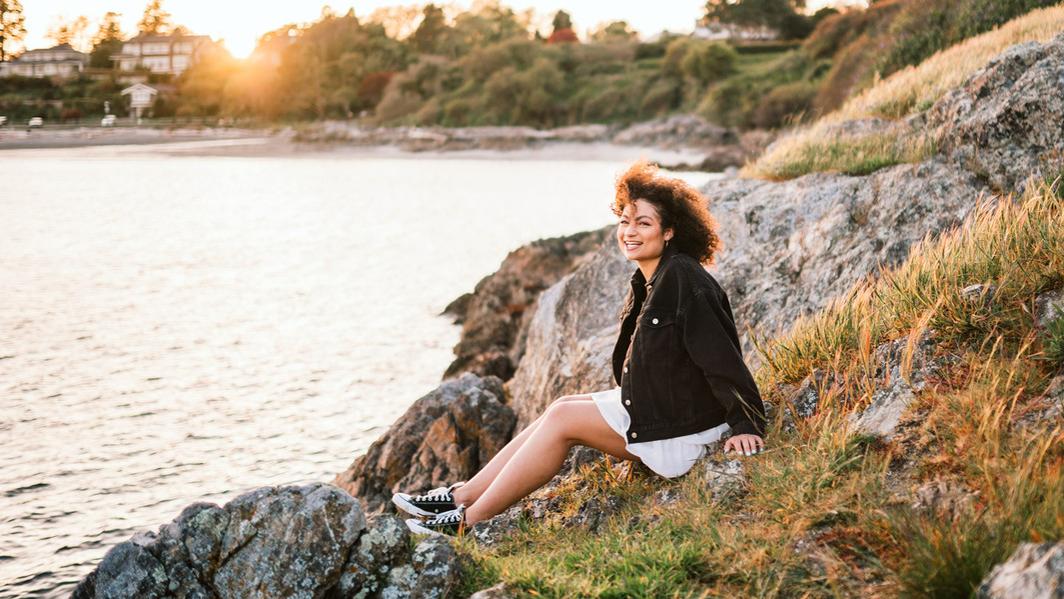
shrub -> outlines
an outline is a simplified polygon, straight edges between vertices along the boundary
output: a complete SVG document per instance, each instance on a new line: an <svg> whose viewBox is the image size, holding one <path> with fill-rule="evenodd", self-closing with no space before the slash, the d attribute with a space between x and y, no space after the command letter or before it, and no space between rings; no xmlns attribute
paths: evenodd
<svg viewBox="0 0 1064 599"><path fill-rule="evenodd" d="M810 108L818 90L818 85L808 81L797 81L774 88L763 97L754 109L752 115L752 123L755 127L764 128L777 128L796 120L800 120Z"/></svg>
<svg viewBox="0 0 1064 599"><path fill-rule="evenodd" d="M721 79L736 72L737 52L727 44L719 42L712 43L696 44L686 52L681 63L681 69L684 74L698 81L704 85Z"/></svg>

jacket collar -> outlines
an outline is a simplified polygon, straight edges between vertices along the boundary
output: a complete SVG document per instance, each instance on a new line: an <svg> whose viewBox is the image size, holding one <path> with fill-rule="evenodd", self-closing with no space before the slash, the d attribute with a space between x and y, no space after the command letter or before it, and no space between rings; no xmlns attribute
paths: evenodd
<svg viewBox="0 0 1064 599"><path fill-rule="evenodd" d="M636 289L643 288L649 285L653 285L659 277L666 263L678 253L675 246L669 245L664 248L654 273L651 277L649 281L646 280L640 268L636 268L634 273L631 278L632 287Z"/></svg>

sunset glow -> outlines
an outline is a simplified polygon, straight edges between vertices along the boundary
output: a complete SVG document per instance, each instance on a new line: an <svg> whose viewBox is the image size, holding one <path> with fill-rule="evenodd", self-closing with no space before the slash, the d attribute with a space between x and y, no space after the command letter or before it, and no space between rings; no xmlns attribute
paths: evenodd
<svg viewBox="0 0 1064 599"><path fill-rule="evenodd" d="M235 57L245 57L251 53L259 36L288 23L307 23L319 18L323 4L308 2L247 1L171 0L162 4L172 15L174 22L188 27L194 33L208 35L217 40L223 40L226 47ZM501 3L519 12L531 8L545 23L556 10L564 9L570 13L580 35L604 21L625 20L644 36L666 29L677 32L689 32L702 12L705 0L674 0L665 5L644 0L618 0L610 3L597 0L517 0ZM46 34L49 28L60 20L71 20L83 14L91 20L90 31L95 31L99 20L106 11L120 12L123 31L131 36L146 4L145 0L110 0L104 3L88 0L35 0L24 3L27 33L26 49L51 46ZM425 3L388 0L364 0L354 3L330 3L335 12L342 13L353 7L359 17L367 16L379 7ZM829 0L811 0L810 10L834 3ZM471 3L467 2L439 2L467 9Z"/></svg>

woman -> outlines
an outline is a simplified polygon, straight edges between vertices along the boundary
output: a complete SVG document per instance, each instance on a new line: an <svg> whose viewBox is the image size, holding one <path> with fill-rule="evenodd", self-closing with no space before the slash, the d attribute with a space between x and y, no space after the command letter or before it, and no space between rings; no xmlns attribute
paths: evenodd
<svg viewBox="0 0 1064 599"><path fill-rule="evenodd" d="M613 211L619 218L616 241L624 256L637 264L622 313L620 333L613 354L615 389L557 399L469 481L435 489L419 496L396 492L392 501L401 509L421 517L406 520L411 530L422 533L460 534L465 527L500 513L550 480L558 472L571 447L580 443L622 459L638 460L663 477L684 475L705 452L705 444L731 433L723 448L750 456L763 448L765 413L758 389L742 358L741 348L726 293L702 265L711 263L720 242L704 196L683 181L658 177L654 166L642 160L627 170L617 182Z"/></svg>

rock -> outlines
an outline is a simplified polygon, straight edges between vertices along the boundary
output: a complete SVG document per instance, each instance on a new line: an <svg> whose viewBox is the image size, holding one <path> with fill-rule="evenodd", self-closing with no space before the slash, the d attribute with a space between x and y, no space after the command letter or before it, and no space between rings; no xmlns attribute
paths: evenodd
<svg viewBox="0 0 1064 599"><path fill-rule="evenodd" d="M1061 74L1064 67L1064 34L1059 34L1047 43L1029 42L1014 45L991 60L967 79L963 85L947 94L928 110L927 120L929 130L935 131L940 151L971 171L984 178L996 191L1024 191L1028 177L1042 177L1056 173L1060 165L1046 163L1064 149L1064 79Z"/></svg>
<svg viewBox="0 0 1064 599"><path fill-rule="evenodd" d="M471 478L509 441L514 430L515 417L513 411L503 403L505 398L501 380L495 377L480 377L467 373L459 378L443 382L437 389L414 402L407 411L346 470L337 476L334 483L362 500L369 515L392 509L391 497L394 492L419 492Z"/></svg>
<svg viewBox="0 0 1064 599"><path fill-rule="evenodd" d="M1064 289L1059 289L1054 291L1040 294L1036 297L1035 304L1036 308L1035 313L1035 328L1042 331L1048 330L1051 324L1061 318L1064 318Z"/></svg>
<svg viewBox="0 0 1064 599"><path fill-rule="evenodd" d="M563 521L563 527L581 527L595 533L612 515L617 513L624 505L620 497L612 495L594 496L581 504L576 513Z"/></svg>
<svg viewBox="0 0 1064 599"><path fill-rule="evenodd" d="M1038 544L1027 542L1021 543L1007 561L994 567L981 582L975 594L980 599L1061 599L1064 595L1064 541L1055 541Z"/></svg>
<svg viewBox="0 0 1064 599"><path fill-rule="evenodd" d="M501 582L491 587L478 591L471 595L468 599L516 599L519 595L516 590L505 582Z"/></svg>
<svg viewBox="0 0 1064 599"><path fill-rule="evenodd" d="M874 358L877 365L876 378L880 382L872 396L870 404L862 411L849 413L848 419L855 432L877 435L884 440L890 440L901 417L915 399L917 393L925 387L929 378L938 372L943 364L933 358L934 334L933 329L925 329L916 343L911 356L911 371L907 381L902 372L905 359L905 349L908 342L907 336L881 344L876 348Z"/></svg>
<svg viewBox="0 0 1064 599"><path fill-rule="evenodd" d="M479 281L471 295L467 294L452 302L444 312L453 314L464 325L459 343L454 348L456 358L444 374L444 378L451 378L462 372L470 372L482 376L494 375L505 381L512 377L516 361L513 354L523 314L533 305L541 292L573 270L581 259L599 247L615 230L610 226L600 230L535 241L510 252L497 271Z"/></svg>
<svg viewBox="0 0 1064 599"><path fill-rule="evenodd" d="M1018 429L1026 429L1033 428L1044 429L1059 425L1064 421L1064 374L1055 377L1051 380L1045 392L1028 405L1022 406L1017 414L1013 416L1014 420L1012 426Z"/></svg>
<svg viewBox="0 0 1064 599"><path fill-rule="evenodd" d="M839 384L836 373L831 372L821 369L816 369L802 380L796 388L785 395L785 403L789 406L784 413L784 430L794 431L794 418L800 418L805 419L813 416L819 407L821 391L828 391L831 387ZM765 414L768 418L768 409Z"/></svg>
<svg viewBox="0 0 1064 599"><path fill-rule="evenodd" d="M712 499L715 503L723 502L742 495L745 491L747 482L742 462L738 459L725 458L717 449L724 445L716 441L711 447L707 447L707 456L702 458L701 463L706 484L706 488L711 494Z"/></svg>
<svg viewBox="0 0 1064 599"><path fill-rule="evenodd" d="M487 547L493 546L506 539L519 528L526 514L526 508L521 501L505 511L491 518L477 522L469 529L479 545Z"/></svg>
<svg viewBox="0 0 1064 599"><path fill-rule="evenodd" d="M222 507L202 502L190 505L171 523L160 527L158 532L144 531L109 550L97 568L77 586L73 597L126 598L167 597L212 599L223 598L323 597L337 580L349 551L367 525L358 502L340 489L322 482L303 486L263 487L239 496Z"/></svg>
<svg viewBox="0 0 1064 599"><path fill-rule="evenodd" d="M979 493L970 489L961 482L939 479L935 479L919 486L914 492L911 506L913 510L927 512L941 519L954 522L966 515L975 498Z"/></svg>
<svg viewBox="0 0 1064 599"><path fill-rule="evenodd" d="M863 177L816 173L780 183L737 178L721 178L702 187L718 224L724 246L710 270L728 294L748 366L753 371L761 364L751 334L771 337L790 327L798 317L822 309L863 278L904 261L913 245L929 234L956 227L980 202L975 201L987 190L975 177L942 161L932 160L923 163L894 166ZM524 356L508 386L522 427L539 415L552 400L563 395L596 391L613 387L610 360L619 325L617 319L633 268L608 241L593 257L543 293L529 323ZM986 198L982 204L997 202L997 198Z"/></svg>
<svg viewBox="0 0 1064 599"><path fill-rule="evenodd" d="M708 122L696 115L681 114L634 124L615 134L611 141L618 144L669 147L701 148L725 145L738 144L739 138L735 131Z"/></svg>
<svg viewBox="0 0 1064 599"><path fill-rule="evenodd" d="M392 569L409 561L409 545L411 533L403 519L390 514L381 514L368 519L367 528L351 551L342 569L338 583L330 591L325 599L360 599L374 596L386 582L388 574Z"/></svg>
<svg viewBox="0 0 1064 599"><path fill-rule="evenodd" d="M588 260L541 295L528 327L524 353L514 377L507 385L512 397L517 398L513 406L518 417L518 429L522 429L538 417L552 400L568 394L593 392L614 387L610 363L612 350L619 330L619 319L628 279L635 268L620 253L611 239L603 244Z"/></svg>
<svg viewBox="0 0 1064 599"><path fill-rule="evenodd" d="M972 306L983 309L989 309L992 305L997 289L994 285L973 284L962 289L960 293L962 298Z"/></svg>

